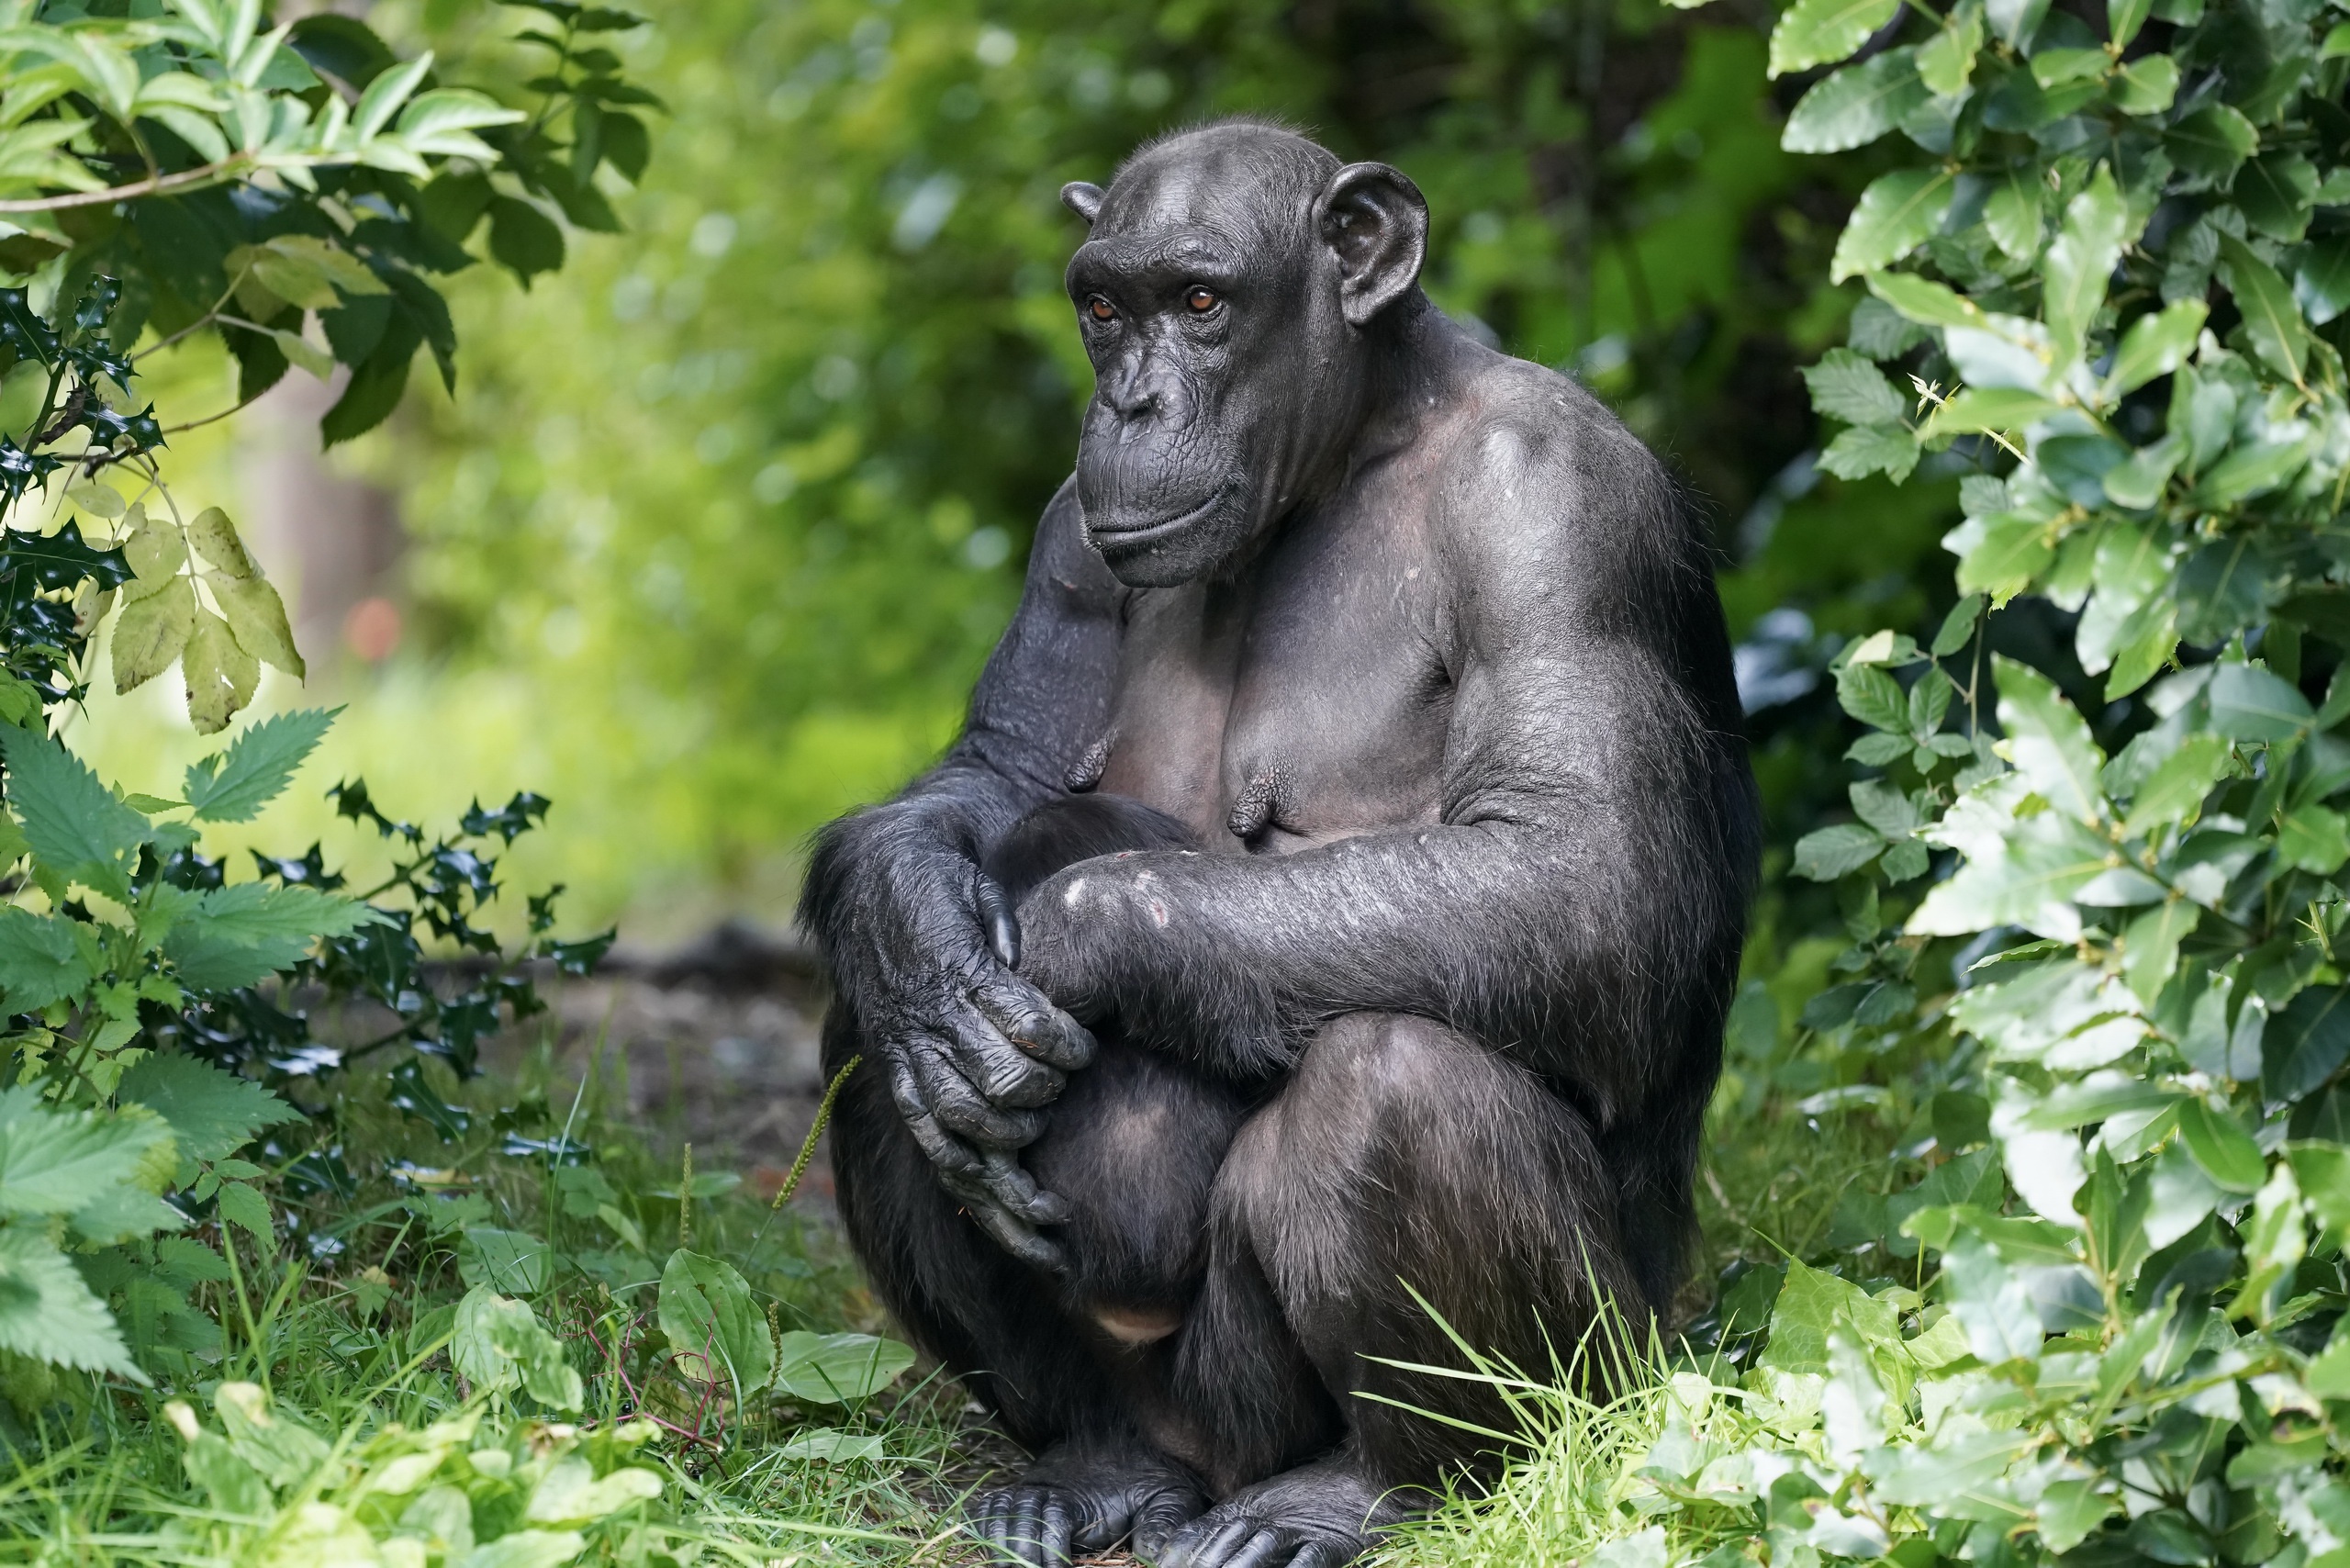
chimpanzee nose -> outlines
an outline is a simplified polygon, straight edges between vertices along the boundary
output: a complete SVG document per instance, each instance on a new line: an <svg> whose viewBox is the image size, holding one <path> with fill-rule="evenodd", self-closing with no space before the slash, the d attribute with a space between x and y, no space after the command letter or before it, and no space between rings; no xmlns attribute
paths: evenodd
<svg viewBox="0 0 2350 1568"><path fill-rule="evenodd" d="M1188 410L1178 379L1164 367L1145 359L1129 366L1124 374L1104 382L1101 388L1102 401L1124 426L1181 423Z"/></svg>

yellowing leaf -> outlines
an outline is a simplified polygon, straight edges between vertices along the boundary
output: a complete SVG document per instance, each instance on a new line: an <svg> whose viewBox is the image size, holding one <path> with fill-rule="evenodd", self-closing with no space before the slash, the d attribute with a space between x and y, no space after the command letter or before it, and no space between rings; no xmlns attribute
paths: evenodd
<svg viewBox="0 0 2350 1568"><path fill-rule="evenodd" d="M239 646L228 624L210 611L198 608L181 659L191 722L199 734L216 734L225 728L232 716L251 702L259 678L259 663Z"/></svg>
<svg viewBox="0 0 2350 1568"><path fill-rule="evenodd" d="M162 672L183 652L193 628L196 607L192 584L184 577L170 577L156 590L128 600L116 622L109 649L117 694L128 693Z"/></svg>
<svg viewBox="0 0 2350 1568"><path fill-rule="evenodd" d="M243 545L232 522L222 510L215 506L200 512L189 526L189 538L196 552L219 571L237 577L257 577L260 569Z"/></svg>
<svg viewBox="0 0 2350 1568"><path fill-rule="evenodd" d="M305 664L296 648L284 605L274 588L259 577L237 577L208 571L204 577L217 599L238 645L251 656L299 678L306 675Z"/></svg>

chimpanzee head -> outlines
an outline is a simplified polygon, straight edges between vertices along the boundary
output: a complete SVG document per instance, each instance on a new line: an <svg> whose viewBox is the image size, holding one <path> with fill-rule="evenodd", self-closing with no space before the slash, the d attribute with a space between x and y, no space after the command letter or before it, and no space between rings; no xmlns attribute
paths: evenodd
<svg viewBox="0 0 2350 1568"><path fill-rule="evenodd" d="M1148 144L1124 165L1107 191L1081 183L1064 187L1062 200L1091 226L1066 274L1097 384L1084 420L1076 479L1088 535L1119 579L1132 586L1169 586L1213 574L1237 561L1339 461L1362 420L1384 311L1416 290L1428 225L1425 202L1411 180L1382 163L1348 164L1297 133L1259 122L1226 120Z"/></svg>

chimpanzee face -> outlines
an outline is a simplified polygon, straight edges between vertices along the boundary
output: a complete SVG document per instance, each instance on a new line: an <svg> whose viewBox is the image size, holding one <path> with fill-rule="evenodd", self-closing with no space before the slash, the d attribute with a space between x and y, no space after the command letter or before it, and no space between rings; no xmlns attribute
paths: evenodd
<svg viewBox="0 0 2350 1568"><path fill-rule="evenodd" d="M1097 382L1081 432L1076 484L1089 537L1122 582L1169 587L1229 566L1297 504L1344 450L1362 417L1370 317L1416 282L1427 217L1407 180L1377 165L1339 166L1326 151L1286 132L1247 124L1191 133L1147 151L1106 192L1072 185L1063 198L1093 226L1068 269L1067 282Z"/></svg>

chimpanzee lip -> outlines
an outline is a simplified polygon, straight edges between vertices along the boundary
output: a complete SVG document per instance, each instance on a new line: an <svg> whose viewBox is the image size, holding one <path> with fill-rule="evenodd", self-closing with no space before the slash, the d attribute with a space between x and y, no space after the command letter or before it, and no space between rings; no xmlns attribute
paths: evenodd
<svg viewBox="0 0 2350 1568"><path fill-rule="evenodd" d="M1229 493L1230 486L1216 488L1204 501L1172 518L1132 526L1103 526L1088 519L1087 531L1098 545L1115 545L1123 549L1145 546L1166 535L1179 532L1201 520L1223 503Z"/></svg>

